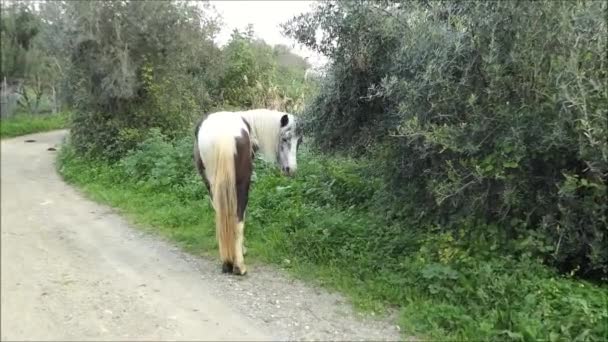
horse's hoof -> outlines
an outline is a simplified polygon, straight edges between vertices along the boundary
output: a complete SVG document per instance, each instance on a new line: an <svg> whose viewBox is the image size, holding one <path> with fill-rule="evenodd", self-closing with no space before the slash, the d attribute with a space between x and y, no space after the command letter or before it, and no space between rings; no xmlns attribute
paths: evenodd
<svg viewBox="0 0 608 342"><path fill-rule="evenodd" d="M222 273L232 273L234 269L233 264L229 262L224 262L222 265Z"/></svg>
<svg viewBox="0 0 608 342"><path fill-rule="evenodd" d="M233 270L233 274L242 276L246 275L247 271L245 267L245 266L240 267L238 266L234 266Z"/></svg>

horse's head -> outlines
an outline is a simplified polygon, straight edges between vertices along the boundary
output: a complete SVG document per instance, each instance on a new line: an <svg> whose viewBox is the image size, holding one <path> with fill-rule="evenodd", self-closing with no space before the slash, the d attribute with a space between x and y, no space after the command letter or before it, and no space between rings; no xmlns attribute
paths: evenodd
<svg viewBox="0 0 608 342"><path fill-rule="evenodd" d="M277 156L279 165L284 174L291 176L294 175L297 169L297 151L302 140L302 136L300 124L292 114L286 114L281 117L280 124L281 125L278 150L278 154Z"/></svg>

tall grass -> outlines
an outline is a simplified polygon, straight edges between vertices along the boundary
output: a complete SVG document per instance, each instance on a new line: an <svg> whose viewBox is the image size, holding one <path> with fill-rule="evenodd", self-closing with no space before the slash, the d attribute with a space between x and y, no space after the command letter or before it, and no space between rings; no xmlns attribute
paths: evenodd
<svg viewBox="0 0 608 342"><path fill-rule="evenodd" d="M12 117L0 119L0 138L6 138L13 137L32 133L41 132L64 128L68 126L70 113L64 112L57 114L40 115L24 114L18 114Z"/></svg>
<svg viewBox="0 0 608 342"><path fill-rule="evenodd" d="M608 287L561 276L527 253L509 254L501 242L488 239L497 235L501 227L488 226L451 232L430 229L430 234L418 229L408 229L408 222L391 219L376 203L381 181L366 174L367 166L347 158L329 158L304 150L299 157L299 175L292 179L285 178L274 168L257 161L246 221L247 262L260 261L276 264L297 276L346 293L361 310L381 312L389 306L401 311L399 322L404 332L432 339L485 340L606 340L608 336ZM156 131L145 142L118 163L110 164L78 157L68 144L61 150L58 167L66 180L83 188L92 198L119 208L135 221L175 241L192 253L217 256L213 217L206 191L192 165L190 136L171 143ZM487 235L464 236L468 231L488 231Z"/></svg>

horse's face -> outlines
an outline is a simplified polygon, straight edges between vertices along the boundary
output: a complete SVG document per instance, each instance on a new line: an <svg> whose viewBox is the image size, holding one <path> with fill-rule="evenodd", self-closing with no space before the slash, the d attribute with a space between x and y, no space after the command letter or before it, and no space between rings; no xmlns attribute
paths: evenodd
<svg viewBox="0 0 608 342"><path fill-rule="evenodd" d="M297 128L297 122L293 116L289 114L284 114L281 119L281 127L278 154L277 156L279 165L284 174L291 176L297 171L297 151L302 140L302 137Z"/></svg>

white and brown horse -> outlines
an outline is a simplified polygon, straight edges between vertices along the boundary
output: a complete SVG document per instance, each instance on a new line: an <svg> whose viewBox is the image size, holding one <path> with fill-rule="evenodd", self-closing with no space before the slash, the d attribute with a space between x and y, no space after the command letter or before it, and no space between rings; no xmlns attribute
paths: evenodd
<svg viewBox="0 0 608 342"><path fill-rule="evenodd" d="M247 204L252 170L254 153L259 152L267 162L277 163L285 174L293 176L297 167L296 155L301 139L301 126L293 115L281 112L263 109L258 109L240 112L218 112L209 115L197 125L195 130L194 159L196 167L210 195L215 212L216 232L223 272L230 272L243 276L246 272L244 261L244 217Z"/></svg>

